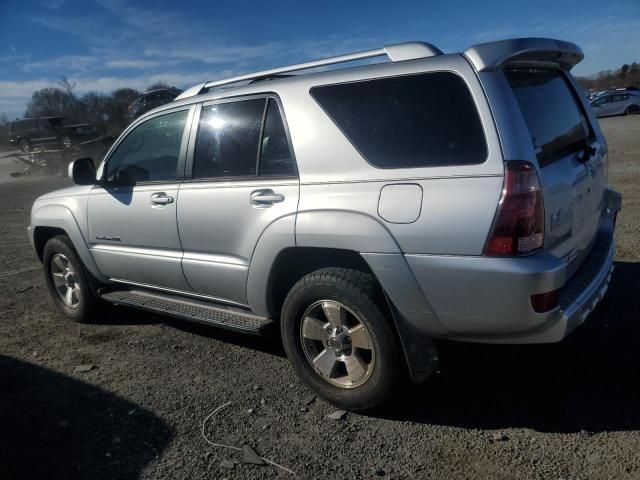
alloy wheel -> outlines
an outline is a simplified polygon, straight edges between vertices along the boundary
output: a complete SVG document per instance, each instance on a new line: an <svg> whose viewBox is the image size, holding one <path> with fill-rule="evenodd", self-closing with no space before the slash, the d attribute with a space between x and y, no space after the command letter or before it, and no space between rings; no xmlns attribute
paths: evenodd
<svg viewBox="0 0 640 480"><path fill-rule="evenodd" d="M54 286L59 297L66 306L72 308L78 308L80 304L82 294L79 282L77 280L76 271L73 265L65 255L58 253L53 256L51 262L51 273Z"/></svg>
<svg viewBox="0 0 640 480"><path fill-rule="evenodd" d="M365 383L370 376L375 366L376 357L373 342L368 329L360 317L342 303L332 300L321 300L314 303L304 312L300 328L300 340L306 357L313 369L326 381L335 386L343 388L355 388Z"/></svg>

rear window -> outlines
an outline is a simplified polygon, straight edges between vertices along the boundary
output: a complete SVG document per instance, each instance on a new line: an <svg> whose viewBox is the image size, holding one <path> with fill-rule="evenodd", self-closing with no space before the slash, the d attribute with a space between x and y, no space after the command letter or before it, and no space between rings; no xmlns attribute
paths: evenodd
<svg viewBox="0 0 640 480"><path fill-rule="evenodd" d="M575 94L561 71L529 69L505 70L506 76L525 119L538 160L542 164L548 163L583 147L590 134L589 125L585 116L576 99Z"/></svg>
<svg viewBox="0 0 640 480"><path fill-rule="evenodd" d="M466 165L483 163L487 156L487 148L480 118L466 83L458 75L448 72L428 73L317 87L311 88L311 94L368 162L377 168L403 168Z"/></svg>

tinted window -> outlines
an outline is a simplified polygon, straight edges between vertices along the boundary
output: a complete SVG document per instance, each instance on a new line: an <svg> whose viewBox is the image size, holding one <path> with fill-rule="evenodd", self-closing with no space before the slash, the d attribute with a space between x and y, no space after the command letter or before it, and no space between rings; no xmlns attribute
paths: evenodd
<svg viewBox="0 0 640 480"><path fill-rule="evenodd" d="M562 72L549 70L528 70L521 69L504 71L522 112L529 131L534 148L540 162L544 163L581 148L590 133L587 121L576 101L576 98Z"/></svg>
<svg viewBox="0 0 640 480"><path fill-rule="evenodd" d="M106 177L108 181L116 181L119 177L121 182L129 179L135 182L152 181L172 181L176 179L180 151L188 110L177 112L153 118L137 126L118 146L106 165Z"/></svg>
<svg viewBox="0 0 640 480"><path fill-rule="evenodd" d="M28 120L23 120L17 121L12 124L12 131L17 132L19 132L31 129L35 129L37 125L37 119L30 119Z"/></svg>
<svg viewBox="0 0 640 480"><path fill-rule="evenodd" d="M295 174L294 161L292 157L288 142L284 125L277 103L274 99L269 99L261 144L259 171L260 175L291 176Z"/></svg>
<svg viewBox="0 0 640 480"><path fill-rule="evenodd" d="M593 104L595 106L599 106L609 102L611 97L609 96L605 96L607 97L601 97L594 101Z"/></svg>
<svg viewBox="0 0 640 480"><path fill-rule="evenodd" d="M55 127L69 125L76 123L73 119L71 119L64 117L54 117L48 119L43 122L45 127L47 127L50 125ZM49 125L46 124L48 123Z"/></svg>
<svg viewBox="0 0 640 480"><path fill-rule="evenodd" d="M266 99L257 99L203 106L195 146L193 178L230 177L256 175L256 168L258 157L258 148L260 141L260 132Z"/></svg>
<svg viewBox="0 0 640 480"><path fill-rule="evenodd" d="M310 91L313 96L354 145L370 163L379 168L402 168L477 164L486 161L487 149L480 119L472 98L464 80L452 73L438 72L335 85L316 87Z"/></svg>

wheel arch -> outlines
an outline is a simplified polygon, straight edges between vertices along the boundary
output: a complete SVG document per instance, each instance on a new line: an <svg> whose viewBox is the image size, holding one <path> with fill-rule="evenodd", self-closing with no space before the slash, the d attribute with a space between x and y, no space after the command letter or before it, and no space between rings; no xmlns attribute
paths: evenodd
<svg viewBox="0 0 640 480"><path fill-rule="evenodd" d="M86 241L75 218L72 213L67 207L60 205L47 205L36 209L32 212L31 225L34 249L40 261L42 261L42 254L44 246L49 239L59 235L66 235L70 240L84 266L96 280L105 281L107 280L98 268L91 254Z"/></svg>

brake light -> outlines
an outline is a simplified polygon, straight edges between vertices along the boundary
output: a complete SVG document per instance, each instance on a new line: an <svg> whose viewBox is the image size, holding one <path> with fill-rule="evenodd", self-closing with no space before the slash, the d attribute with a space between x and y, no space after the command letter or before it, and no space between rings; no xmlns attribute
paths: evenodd
<svg viewBox="0 0 640 480"><path fill-rule="evenodd" d="M505 165L505 171L503 189L494 221L484 249L484 254L491 256L513 256L530 254L542 248L544 237L544 208L541 188L537 173L533 165L525 161L507 161Z"/></svg>

